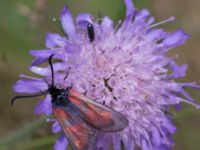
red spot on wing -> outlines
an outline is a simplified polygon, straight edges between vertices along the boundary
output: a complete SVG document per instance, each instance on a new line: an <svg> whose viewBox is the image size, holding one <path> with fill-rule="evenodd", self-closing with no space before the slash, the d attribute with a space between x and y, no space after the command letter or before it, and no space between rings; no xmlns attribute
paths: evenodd
<svg viewBox="0 0 200 150"><path fill-rule="evenodd" d="M112 113L107 111L104 111L100 113L100 115L103 119L104 117L104 120L110 121L110 120L112 117Z"/></svg>
<svg viewBox="0 0 200 150"><path fill-rule="evenodd" d="M79 99L72 97L70 97L70 101L75 105L79 107L81 107L83 105L83 101L82 103Z"/></svg>
<svg viewBox="0 0 200 150"><path fill-rule="evenodd" d="M68 138L70 142L76 149L77 150L86 150L88 146L89 134L89 128L87 128L84 123L77 120L76 121L76 117L62 109L62 108L57 107L53 107L53 112L55 117L58 121L60 124L64 132ZM71 123L72 122L74 123Z"/></svg>
<svg viewBox="0 0 200 150"><path fill-rule="evenodd" d="M67 120L70 116L62 109L57 107L53 107L53 111L54 115L56 118L56 119L61 120Z"/></svg>
<svg viewBox="0 0 200 150"><path fill-rule="evenodd" d="M91 102L93 100L91 100L85 96L73 90L70 90L70 95L69 97L71 102L79 108L81 112L84 116L86 121L91 125L97 128L101 128L105 127L112 126L114 123L112 119L113 115L107 108L101 105L96 103L97 104L95 104L94 100L92 104Z"/></svg>
<svg viewBox="0 0 200 150"><path fill-rule="evenodd" d="M99 107L95 107L94 105L90 104L89 103L87 107L88 109L88 110L86 114L86 117L87 115L89 121L91 122L96 126L101 126L99 125L108 126L112 125L112 113L105 110L99 110Z"/></svg>
<svg viewBox="0 0 200 150"><path fill-rule="evenodd" d="M88 142L88 129L87 129L81 125L79 124L75 125L74 125L67 128L64 128L64 132L68 134L68 136L72 139L74 144L77 147L75 148L82 149L87 146ZM83 141L81 138L82 136L84 139Z"/></svg>

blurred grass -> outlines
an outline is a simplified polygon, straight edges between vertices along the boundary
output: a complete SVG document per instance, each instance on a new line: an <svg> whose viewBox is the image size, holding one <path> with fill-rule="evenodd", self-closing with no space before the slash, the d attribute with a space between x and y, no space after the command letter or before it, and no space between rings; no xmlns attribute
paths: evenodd
<svg viewBox="0 0 200 150"><path fill-rule="evenodd" d="M46 124L46 118L44 117L42 118L41 118L33 122L29 123L28 123L23 127L20 129L15 131L14 134L12 132L11 134L6 136L1 139L0 140L0 146L1 150L2 148L4 149L8 148L9 149L18 142L23 140L26 136L29 136L34 134L38 128L40 128ZM24 144L23 142L23 146L20 147L29 147L27 146L33 147L29 145L35 145L35 142L31 143L33 144L26 144L28 143ZM40 142L43 143L43 141ZM38 143L39 145L39 142Z"/></svg>
<svg viewBox="0 0 200 150"><path fill-rule="evenodd" d="M52 22L50 21L49 16L55 17L59 17L59 14L64 5L67 4L72 12L73 16L75 16L80 12L91 12L97 19L99 13L109 16L116 21L123 18L125 13L125 7L122 0L62 0L58 1L38 0L34 1L20 0L13 0L9 1L5 0L1 0L0 11L0 94L1 98L0 105L0 150L27 150L36 149L38 150L51 149L56 138L50 131L50 127L44 122L44 118L36 119L39 117L33 115L34 106L37 102L31 100L17 103L15 107L10 107L10 99L13 95L12 88L13 83L17 80L19 74L22 73L30 74L28 67L31 61L31 57L28 53L29 49L44 49L44 41L46 32L59 32ZM152 14L156 16L157 20L163 20L173 15L177 16L177 21L161 26L168 30L173 30L180 27L184 28L188 32L192 35L191 39L183 46L174 50L170 55L177 53L179 56L178 61L180 64L185 63L189 64L188 75L182 81L196 81L200 83L199 75L200 71L199 48L200 32L199 25L200 20L198 20L200 12L200 1L190 0L192 1L180 0L159 0L154 1L142 0L134 0L136 8L144 8L146 7L151 10ZM200 112L192 107L187 105L183 105L184 109L180 112L174 113L175 122L178 128L175 138L176 144L174 150L200 150L200 145L199 139L200 137L200 117L199 119ZM197 99L199 99L199 93L191 90L188 91Z"/></svg>

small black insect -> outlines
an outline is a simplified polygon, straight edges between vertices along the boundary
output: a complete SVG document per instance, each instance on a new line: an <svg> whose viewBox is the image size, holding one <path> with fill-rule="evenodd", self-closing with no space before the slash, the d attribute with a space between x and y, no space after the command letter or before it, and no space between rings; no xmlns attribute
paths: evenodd
<svg viewBox="0 0 200 150"><path fill-rule="evenodd" d="M93 25L90 23L88 23L87 28L88 35L90 42L93 42L95 39L95 34Z"/></svg>

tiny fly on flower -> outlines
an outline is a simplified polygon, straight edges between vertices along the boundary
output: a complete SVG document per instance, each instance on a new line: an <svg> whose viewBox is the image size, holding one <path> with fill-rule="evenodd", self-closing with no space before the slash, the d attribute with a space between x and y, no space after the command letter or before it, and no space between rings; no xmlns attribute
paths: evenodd
<svg viewBox="0 0 200 150"><path fill-rule="evenodd" d="M35 95L17 96L13 97L11 101L12 106L16 100L22 98L26 98L40 96L46 94L50 94L52 99L51 101L53 113L56 119L59 123L69 142L73 150L95 150L95 140L96 131L109 132L115 132L120 131L126 128L128 124L128 120L120 113L106 106L101 104L94 101L82 94L72 89L72 86L65 89L60 89L55 86L54 81L54 72L52 62L53 54L48 59L51 71L51 78L52 76L51 84L47 83L48 85L48 89L39 93L33 94Z"/></svg>

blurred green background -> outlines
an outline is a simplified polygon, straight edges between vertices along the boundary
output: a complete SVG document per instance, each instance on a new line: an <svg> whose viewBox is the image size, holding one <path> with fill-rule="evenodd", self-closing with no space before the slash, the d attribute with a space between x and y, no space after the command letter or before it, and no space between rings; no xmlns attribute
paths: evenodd
<svg viewBox="0 0 200 150"><path fill-rule="evenodd" d="M41 49L45 48L44 44L45 34L47 32L58 32L58 30L50 20L48 16L59 17L59 14L64 5L67 4L72 12L73 16L76 16L78 12L90 12L97 18L99 13L110 16L116 23L118 19L123 19L125 12L125 7L122 0L60 0L56 1L40 0L36 0L32 1L28 0L0 0L0 98L0 150L41 150L52 149L54 142L58 135L53 135L50 131L50 124L45 123L45 117L33 116L34 107L37 101L28 100L19 102L13 107L10 106L10 99L14 94L12 91L12 86L16 81L20 73L32 74L27 70L32 58L27 52L31 49ZM170 32L178 28L182 28L191 35L190 40L185 45L173 50L169 55L178 54L178 58L177 60L180 64L187 63L189 67L187 73L187 77L178 81L196 81L200 84L200 67L198 67L200 63L200 52L199 48L200 44L200 0L134 0L135 6L139 9L144 8L148 8L158 21L164 20L170 16L176 16L176 21L161 26ZM174 137L176 145L172 150L200 150L200 112L192 107L184 104L184 109L180 112L176 112L173 117L178 128L176 135ZM196 99L200 98L198 91L188 90Z"/></svg>

